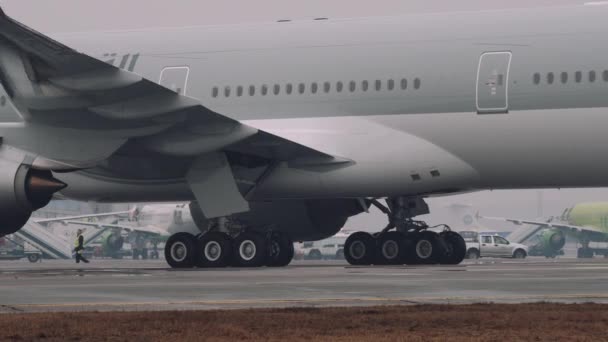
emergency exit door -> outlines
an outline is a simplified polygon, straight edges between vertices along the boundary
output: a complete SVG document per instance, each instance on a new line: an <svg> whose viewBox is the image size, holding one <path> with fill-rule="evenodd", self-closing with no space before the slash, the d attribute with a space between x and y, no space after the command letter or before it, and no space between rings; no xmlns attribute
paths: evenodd
<svg viewBox="0 0 608 342"><path fill-rule="evenodd" d="M509 109L508 104L509 72L512 55L511 52L488 52L481 55L479 62L477 78L476 101L477 110L479 114L498 113L507 113Z"/></svg>
<svg viewBox="0 0 608 342"><path fill-rule="evenodd" d="M189 67L167 67L161 71L160 79L159 84L181 95L186 95L187 85L189 73Z"/></svg>

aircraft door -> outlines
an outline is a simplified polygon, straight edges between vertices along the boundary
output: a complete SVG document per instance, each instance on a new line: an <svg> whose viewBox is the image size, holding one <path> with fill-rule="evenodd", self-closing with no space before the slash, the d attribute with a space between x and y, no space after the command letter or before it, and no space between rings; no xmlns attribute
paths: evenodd
<svg viewBox="0 0 608 342"><path fill-rule="evenodd" d="M512 56L511 52L485 52L480 58L478 68L476 92L476 103L478 114L503 113L508 113L508 96L509 74L511 60Z"/></svg>
<svg viewBox="0 0 608 342"><path fill-rule="evenodd" d="M169 67L165 68L161 71L159 84L181 95L186 95L187 85L190 68L189 67L181 66L179 67Z"/></svg>

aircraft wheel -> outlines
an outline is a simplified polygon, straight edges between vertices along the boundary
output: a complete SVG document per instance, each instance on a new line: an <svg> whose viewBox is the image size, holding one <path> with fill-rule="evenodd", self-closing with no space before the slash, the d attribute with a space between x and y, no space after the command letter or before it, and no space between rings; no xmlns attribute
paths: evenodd
<svg viewBox="0 0 608 342"><path fill-rule="evenodd" d="M467 247L465 241L460 234L450 231L446 231L439 234L440 237L443 241L445 251L443 255L441 256L440 261L441 264L447 264L456 265L461 263L465 257L467 253Z"/></svg>
<svg viewBox="0 0 608 342"><path fill-rule="evenodd" d="M350 235L345 242L344 255L346 260L352 265L370 265L374 260L375 240L368 232L357 232Z"/></svg>
<svg viewBox="0 0 608 342"><path fill-rule="evenodd" d="M268 248L267 266L274 267L281 267L286 266L292 261L294 254L294 249L293 242L288 235L283 233L276 232L271 235Z"/></svg>
<svg viewBox="0 0 608 342"><path fill-rule="evenodd" d="M219 232L208 232L202 236L199 242L201 248L201 252L197 261L197 266L202 267L225 267L229 265L232 257L233 250L231 237L226 234Z"/></svg>
<svg viewBox="0 0 608 342"><path fill-rule="evenodd" d="M422 231L422 232L414 234L413 245L413 259L416 264L433 264L437 263L444 252L439 240L439 236L437 233L430 231Z"/></svg>
<svg viewBox="0 0 608 342"><path fill-rule="evenodd" d="M260 234L252 232L244 232L237 236L234 242L233 261L235 266L246 267L259 267L265 264L267 256L267 245L265 237Z"/></svg>
<svg viewBox="0 0 608 342"><path fill-rule="evenodd" d="M193 267L200 250L195 237L191 234L182 232L183 233L177 233L171 236L167 241L165 247L165 257L168 264L173 268L188 268Z"/></svg>
<svg viewBox="0 0 608 342"><path fill-rule="evenodd" d="M409 246L409 241L402 232L391 231L380 235L377 241L376 247L377 249L377 263L383 265L396 265L405 263L408 250L412 246Z"/></svg>

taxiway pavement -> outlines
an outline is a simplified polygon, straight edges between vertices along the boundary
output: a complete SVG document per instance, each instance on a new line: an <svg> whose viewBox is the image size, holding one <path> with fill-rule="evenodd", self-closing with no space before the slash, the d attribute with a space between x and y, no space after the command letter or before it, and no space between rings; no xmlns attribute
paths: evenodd
<svg viewBox="0 0 608 342"><path fill-rule="evenodd" d="M248 269L240 268L172 270L162 261L136 261L94 260L89 265L77 265L69 261L49 261L33 264L24 261L0 262L0 312L160 310L221 309L239 308L374 305L444 303L477 303L482 302L515 303L544 301L573 303L578 302L608 303L608 259L560 259L550 260L530 258L524 261L514 260L486 259L466 262L457 266L387 266L353 267L339 261L321 262L296 262L285 268L270 268Z"/></svg>

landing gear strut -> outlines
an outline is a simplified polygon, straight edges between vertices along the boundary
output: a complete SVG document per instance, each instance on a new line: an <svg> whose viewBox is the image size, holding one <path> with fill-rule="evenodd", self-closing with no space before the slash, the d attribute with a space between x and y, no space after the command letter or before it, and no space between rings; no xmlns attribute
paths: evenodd
<svg viewBox="0 0 608 342"><path fill-rule="evenodd" d="M385 213L389 219L389 224L380 232L374 235L364 232L358 232L351 235L346 241L344 252L346 260L352 265L368 265L375 264L379 265L416 264L459 264L464 259L466 252L466 243L460 235L450 230L448 226L444 225L429 227L425 222L412 220L412 217L428 213L428 207L422 198L407 198L401 197L387 200L388 207L375 200L371 203ZM445 228L440 234L427 229L442 227Z"/></svg>

